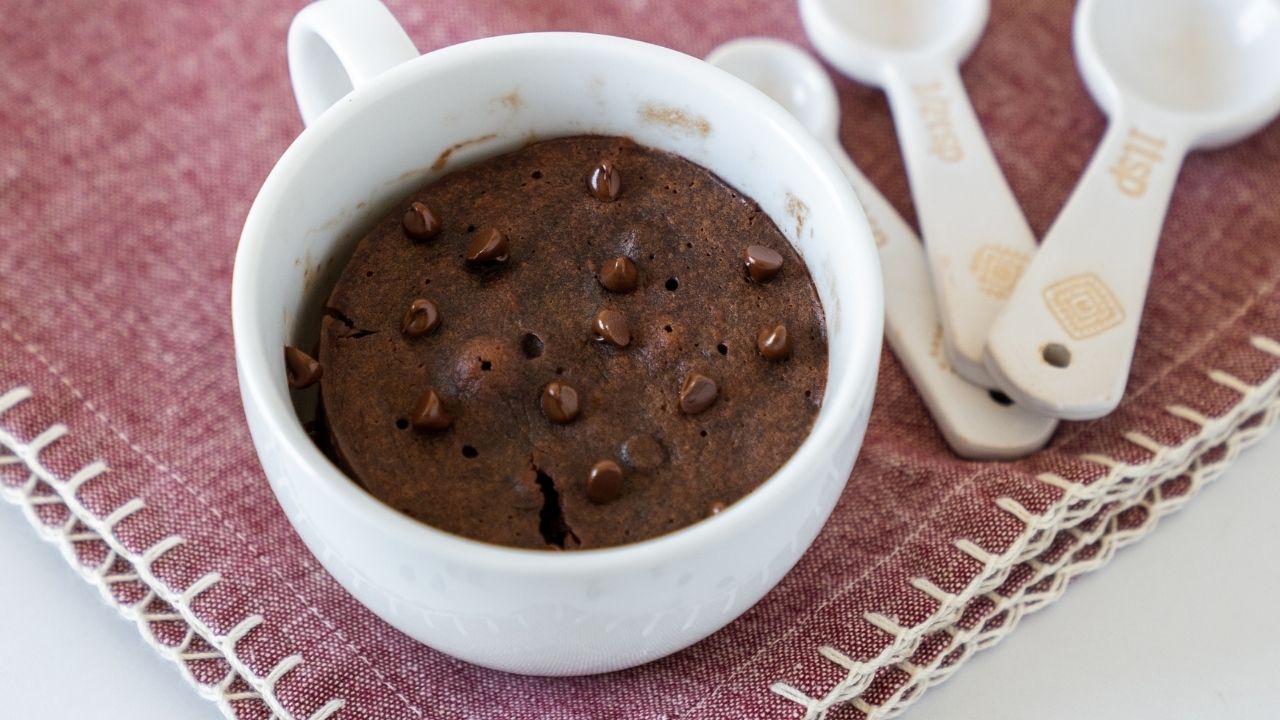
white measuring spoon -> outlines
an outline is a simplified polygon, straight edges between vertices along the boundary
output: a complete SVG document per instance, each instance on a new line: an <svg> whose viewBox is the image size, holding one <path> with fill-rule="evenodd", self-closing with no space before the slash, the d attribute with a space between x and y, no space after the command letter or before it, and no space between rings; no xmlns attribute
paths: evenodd
<svg viewBox="0 0 1280 720"><path fill-rule="evenodd" d="M1120 402L1127 380L1160 231L1182 160L1190 149L1227 145L1259 129L1280 112L1280 3L1275 0L1082 0L1076 10L1074 33L1077 61L1096 102L1110 115L1109 127L1081 180L1052 227L990 335L987 348L989 369L1011 396L1041 412L1068 419L1090 419L1107 414Z"/></svg>
<svg viewBox="0 0 1280 720"><path fill-rule="evenodd" d="M883 88L890 102L922 231L950 360L961 375L977 384L992 385L982 358L990 326L1012 291L1021 272L1037 246L1032 233L992 153L960 78L957 66L974 48L985 26L989 8L988 0L800 0L799 9L806 31L819 52L838 69L860 81Z"/></svg>
<svg viewBox="0 0 1280 720"><path fill-rule="evenodd" d="M1000 401L986 389L970 384L953 372L940 351L941 336L923 248L910 227L849 159L838 139L839 110L835 91L824 69L802 49L785 42L761 38L735 40L716 48L706 60L758 87L796 117L826 148L840 166L864 206L879 250L886 294L886 333L889 343L921 395L949 445L961 456L978 459L1005 459L1025 455L1045 445L1057 422Z"/></svg>

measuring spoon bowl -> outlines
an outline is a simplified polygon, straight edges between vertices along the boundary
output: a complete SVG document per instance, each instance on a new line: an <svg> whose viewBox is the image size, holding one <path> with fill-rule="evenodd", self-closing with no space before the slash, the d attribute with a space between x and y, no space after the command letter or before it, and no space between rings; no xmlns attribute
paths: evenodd
<svg viewBox="0 0 1280 720"><path fill-rule="evenodd" d="M842 72L866 84L885 87L890 67L907 62L931 61L957 65L969 55L981 36L989 13L989 2L985 0L801 0L800 8L807 32L824 57Z"/></svg>
<svg viewBox="0 0 1280 720"><path fill-rule="evenodd" d="M1280 110L1280 1L1264 0L1082 0L1075 19L1074 42L1080 70L1097 104L1113 117L1128 110L1143 115L1163 115L1167 123L1180 125L1190 146L1203 149L1235 143L1269 123Z"/></svg>

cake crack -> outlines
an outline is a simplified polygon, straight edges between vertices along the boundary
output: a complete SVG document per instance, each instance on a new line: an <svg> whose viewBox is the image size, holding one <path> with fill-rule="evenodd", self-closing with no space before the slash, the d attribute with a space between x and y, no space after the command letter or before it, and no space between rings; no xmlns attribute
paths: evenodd
<svg viewBox="0 0 1280 720"><path fill-rule="evenodd" d="M336 320L346 326L351 331L338 336L345 339L361 339L369 336L378 334L378 331L361 328L356 327L355 322L340 310L333 307L326 307L324 311L325 315Z"/></svg>
<svg viewBox="0 0 1280 720"><path fill-rule="evenodd" d="M548 545L564 549L567 545L574 546L580 545L580 540L568 524L564 514L560 493L555 486L553 478L535 465L531 461L531 465L536 474L536 482L543 496L543 504L539 514L539 531Z"/></svg>

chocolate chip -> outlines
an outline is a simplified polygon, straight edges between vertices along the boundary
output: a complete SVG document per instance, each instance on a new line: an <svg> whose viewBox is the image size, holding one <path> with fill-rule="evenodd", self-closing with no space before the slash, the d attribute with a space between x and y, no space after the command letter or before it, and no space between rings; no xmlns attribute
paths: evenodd
<svg viewBox="0 0 1280 720"><path fill-rule="evenodd" d="M621 176L616 166L610 160L602 160L591 172L588 182L589 189L595 198L603 202L611 202L619 196L621 185Z"/></svg>
<svg viewBox="0 0 1280 720"><path fill-rule="evenodd" d="M686 376L681 388L679 398L681 411L688 415L697 414L705 410L715 402L718 396L718 387L715 381L699 373L694 372Z"/></svg>
<svg viewBox="0 0 1280 720"><path fill-rule="evenodd" d="M636 288L638 280L638 269L632 260L624 255L604 262L601 268L599 276L600 285L613 292L626 293Z"/></svg>
<svg viewBox="0 0 1280 720"><path fill-rule="evenodd" d="M747 274L754 282L765 282L777 275L783 264L783 257L777 252L768 247L757 245L751 245L744 250L743 259Z"/></svg>
<svg viewBox="0 0 1280 720"><path fill-rule="evenodd" d="M410 421L414 427L420 430L440 431L446 429L452 424L453 418L445 409L439 396L435 391L429 389L421 395L411 411Z"/></svg>
<svg viewBox="0 0 1280 720"><path fill-rule="evenodd" d="M418 337L428 334L437 328L440 323L440 316L437 306L429 299L415 299L402 320L402 333L408 337Z"/></svg>
<svg viewBox="0 0 1280 720"><path fill-rule="evenodd" d="M468 262L481 265L487 265L505 262L509 256L509 244L506 236L500 231L491 227L486 227L477 232L467 247L465 258Z"/></svg>
<svg viewBox="0 0 1280 720"><path fill-rule="evenodd" d="M593 335L597 341L609 343L620 348L627 346L631 340L631 336L628 319L622 313L611 309L603 309L595 317L592 325Z"/></svg>
<svg viewBox="0 0 1280 720"><path fill-rule="evenodd" d="M438 214L427 205L421 202L413 202L403 217L402 224L407 235L411 238L417 240L425 240L438 235L442 228L442 222Z"/></svg>
<svg viewBox="0 0 1280 720"><path fill-rule="evenodd" d="M290 388L299 389L309 387L321 379L323 369L318 361L296 347L287 345L284 350L287 381Z"/></svg>
<svg viewBox="0 0 1280 720"><path fill-rule="evenodd" d="M663 464L667 458L666 452L661 443L653 435L644 434L630 436L623 444L621 450L621 456L628 465L637 470L654 470Z"/></svg>
<svg viewBox="0 0 1280 720"><path fill-rule="evenodd" d="M709 516L713 516L718 514L726 509L727 505L723 502L719 501L714 501L711 505L709 509Z"/></svg>
<svg viewBox="0 0 1280 720"><path fill-rule="evenodd" d="M611 460L601 460L593 465L588 476L586 488L586 494L591 501L597 504L605 504L618 499L622 495L624 480L623 471L619 465Z"/></svg>
<svg viewBox="0 0 1280 720"><path fill-rule="evenodd" d="M572 387L559 381L552 381L543 388L540 401L541 410L549 421L559 424L566 424L572 422L578 415L580 411L578 394Z"/></svg>
<svg viewBox="0 0 1280 720"><path fill-rule="evenodd" d="M790 356L792 347L786 327L781 323L773 327L760 330L757 336L757 347L761 355L771 361L777 361L785 359Z"/></svg>

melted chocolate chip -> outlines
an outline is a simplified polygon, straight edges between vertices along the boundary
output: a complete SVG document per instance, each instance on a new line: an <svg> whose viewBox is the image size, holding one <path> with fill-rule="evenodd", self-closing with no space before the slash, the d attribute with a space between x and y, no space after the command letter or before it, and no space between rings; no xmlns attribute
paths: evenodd
<svg viewBox="0 0 1280 720"><path fill-rule="evenodd" d="M540 400L540 408L549 421L559 424L566 424L571 422L579 416L580 408L578 394L572 387L559 381L552 381L543 388Z"/></svg>
<svg viewBox="0 0 1280 720"><path fill-rule="evenodd" d="M442 222L438 214L427 205L421 202L414 202L403 216L402 223L406 234L411 238L417 240L426 240L438 235L442 228Z"/></svg>
<svg viewBox="0 0 1280 720"><path fill-rule="evenodd" d="M618 499L622 494L624 482L624 476L621 467L612 460L601 460L593 465L589 473L586 486L586 494L591 501L597 504L605 504Z"/></svg>
<svg viewBox="0 0 1280 720"><path fill-rule="evenodd" d="M603 202L612 202L619 196L621 187L621 176L616 166L610 160L602 160L592 171L588 180L589 189L594 197Z"/></svg>
<svg viewBox="0 0 1280 720"><path fill-rule="evenodd" d="M402 333L408 337L420 337L433 331L440 325L440 316L437 306L429 299L415 299L402 320Z"/></svg>
<svg viewBox="0 0 1280 720"><path fill-rule="evenodd" d="M758 282L765 282L773 278L780 271L783 264L783 257L777 252L768 247L757 245L751 245L744 250L743 259L746 271L751 280Z"/></svg>
<svg viewBox="0 0 1280 720"><path fill-rule="evenodd" d="M509 256L509 244L506 236L500 231L491 227L486 227L477 232L466 249L465 258L468 262L479 265L489 265L505 262Z"/></svg>
<svg viewBox="0 0 1280 720"><path fill-rule="evenodd" d="M623 293L629 292L637 287L638 279L638 270L634 262L626 256L619 256L604 263L601 268L599 276L599 281L601 285L612 292Z"/></svg>
<svg viewBox="0 0 1280 720"><path fill-rule="evenodd" d="M544 499L537 480L537 472L532 469L525 469L513 479L513 491L512 506L520 510L533 510L542 506Z"/></svg>
<svg viewBox="0 0 1280 720"><path fill-rule="evenodd" d="M290 388L299 389L308 387L319 381L323 373L323 369L320 363L309 355L294 346L286 346L284 352L287 381Z"/></svg>
<svg viewBox="0 0 1280 720"><path fill-rule="evenodd" d="M438 431L446 429L452 424L453 418L445 409L439 396L435 391L429 389L421 395L411 411L410 421L414 427L420 430Z"/></svg>
<svg viewBox="0 0 1280 720"><path fill-rule="evenodd" d="M697 414L705 410L715 402L718 396L718 387L715 381L699 373L694 372L686 376L681 388L679 397L680 407L685 414Z"/></svg>
<svg viewBox="0 0 1280 720"><path fill-rule="evenodd" d="M716 501L711 504L708 515L713 516L722 512L728 507L723 501Z"/></svg>
<svg viewBox="0 0 1280 720"><path fill-rule="evenodd" d="M667 459L666 451L658 440L651 435L642 434L630 436L623 444L621 450L621 456L628 465L637 470L652 470L661 466Z"/></svg>
<svg viewBox="0 0 1280 720"><path fill-rule="evenodd" d="M757 347L760 354L768 360L773 361L783 360L790 356L792 347L786 326L781 323L771 328L762 329L757 335Z"/></svg>
<svg viewBox="0 0 1280 720"><path fill-rule="evenodd" d="M606 342L620 348L627 346L630 342L631 336L628 319L622 313L611 309L603 309L595 316L592 326L593 335L597 341Z"/></svg>

